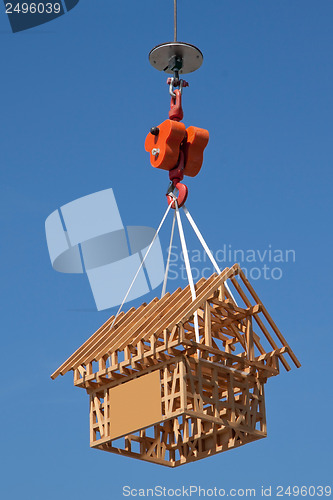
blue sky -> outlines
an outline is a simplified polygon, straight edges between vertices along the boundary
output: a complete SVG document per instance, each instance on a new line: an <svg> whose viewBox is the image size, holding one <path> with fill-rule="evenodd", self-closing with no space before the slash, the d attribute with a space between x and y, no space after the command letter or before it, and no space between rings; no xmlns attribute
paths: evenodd
<svg viewBox="0 0 333 500"><path fill-rule="evenodd" d="M330 485L332 440L329 425L332 412L331 359L332 335L330 323L332 292L332 82L333 4L328 0L242 0L179 0L179 39L199 46L205 56L202 69L187 77L191 87L184 90L184 123L209 129L211 135L202 170L196 178L186 180L190 191L187 205L214 253L228 244L234 249L294 249L295 261L281 263L282 278L253 280L254 287L298 356L303 366L268 381L266 392L268 438L197 463L172 470L89 449L88 396L74 387L71 374L52 382L49 376L113 311L97 312L85 277L55 273L49 261L44 232L45 218L57 208L81 196L113 187L124 224L157 227L166 207L167 172L152 169L143 145L148 130L168 117L169 99L165 76L148 65L148 53L153 46L172 39L172 2L151 0L122 2L81 0L71 12L34 30L12 34L3 8L0 17L1 61L1 249L2 356L1 475L2 498L33 500L96 497L120 499L122 486L144 487L198 484L203 487L250 488L273 485ZM171 217L160 238L164 250L168 245ZM185 224L189 248L198 249L197 241ZM186 284L180 279L170 283L170 288ZM159 289L142 300L149 300L159 293Z"/></svg>

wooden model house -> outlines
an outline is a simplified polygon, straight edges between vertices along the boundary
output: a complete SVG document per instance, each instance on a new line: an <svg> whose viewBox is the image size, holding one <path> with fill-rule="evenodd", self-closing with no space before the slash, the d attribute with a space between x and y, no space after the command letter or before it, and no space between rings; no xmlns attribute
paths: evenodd
<svg viewBox="0 0 333 500"><path fill-rule="evenodd" d="M202 279L195 285L197 298L193 302L189 287L174 292L120 314L112 328L113 316L100 328L66 361L52 374L53 379L73 369L75 386L85 388L90 397L90 445L94 448L173 467L203 458L266 437L266 421L264 387L268 378L279 374L279 361L287 371L291 369L285 357L287 354L298 368L299 362L239 267L236 263L219 275L214 274L208 279ZM200 343L195 342L193 317L196 310L198 314ZM225 285L227 279L233 290L237 303L243 306L236 305Z"/></svg>

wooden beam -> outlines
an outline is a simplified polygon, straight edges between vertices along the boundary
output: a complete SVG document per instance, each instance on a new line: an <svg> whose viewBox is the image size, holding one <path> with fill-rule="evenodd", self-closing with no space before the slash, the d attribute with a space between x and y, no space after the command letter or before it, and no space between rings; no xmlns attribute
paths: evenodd
<svg viewBox="0 0 333 500"><path fill-rule="evenodd" d="M247 319L246 330L246 334L247 354L249 361L253 361L255 356L254 353L253 333L252 324L252 318L250 315Z"/></svg>
<svg viewBox="0 0 333 500"><path fill-rule="evenodd" d="M212 342L211 321L211 310L210 305L208 299L205 303L204 316L204 329L205 335L204 333L205 344L210 347L212 346Z"/></svg>
<svg viewBox="0 0 333 500"><path fill-rule="evenodd" d="M179 361L179 368L180 388L181 397L180 400L180 407L183 412L187 407L187 389L186 376L185 359L183 356Z"/></svg>

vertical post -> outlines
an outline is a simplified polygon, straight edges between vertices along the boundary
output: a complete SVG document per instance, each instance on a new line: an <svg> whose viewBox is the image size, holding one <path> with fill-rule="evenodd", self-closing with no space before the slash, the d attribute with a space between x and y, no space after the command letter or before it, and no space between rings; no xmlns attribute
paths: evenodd
<svg viewBox="0 0 333 500"><path fill-rule="evenodd" d="M96 439L96 434L94 426L94 411L93 396L91 393L90 398L90 445L92 445Z"/></svg>
<svg viewBox="0 0 333 500"><path fill-rule="evenodd" d="M246 378L245 383L245 389L243 389L243 392L245 392L245 402L244 400L245 408L245 422L243 423L249 427L251 427L251 423L250 406L250 390L249 385L248 378Z"/></svg>
<svg viewBox="0 0 333 500"><path fill-rule="evenodd" d="M106 368L106 362L103 356L98 362L99 366L98 370L101 371L105 370Z"/></svg>
<svg viewBox="0 0 333 500"><path fill-rule="evenodd" d="M227 400L228 404L228 407L230 411L230 421L234 423L236 421L235 408L234 384L234 377L232 373L231 373L227 375L227 380L228 396Z"/></svg>
<svg viewBox="0 0 333 500"><path fill-rule="evenodd" d="M111 432L111 428L110 411L109 391L110 390L106 389L105 388L104 393L104 433L105 437L106 437L110 436Z"/></svg>
<svg viewBox="0 0 333 500"><path fill-rule="evenodd" d="M208 300L205 303L204 316L204 320L205 338L205 342L206 346L211 347L212 347L211 323L211 315L210 306Z"/></svg>
<svg viewBox="0 0 333 500"><path fill-rule="evenodd" d="M170 400L169 399L168 382L168 378L169 374L168 369L166 366L164 369L163 390L164 388L164 416L168 416L169 412L169 404Z"/></svg>
<svg viewBox="0 0 333 500"><path fill-rule="evenodd" d="M183 356L179 361L179 369L180 389L180 408L183 412L187 407L187 386L185 362Z"/></svg>
<svg viewBox="0 0 333 500"><path fill-rule="evenodd" d="M265 405L265 397L264 386L264 382L260 381L260 391L259 410L261 419L260 421L260 425L261 431L267 434L266 414Z"/></svg>
<svg viewBox="0 0 333 500"><path fill-rule="evenodd" d="M246 338L247 352L247 356L250 361L253 361L255 356L254 353L253 333L252 321L252 317L250 315L247 320L246 331Z"/></svg>
<svg viewBox="0 0 333 500"><path fill-rule="evenodd" d="M219 294L218 296L218 300L222 302L225 300L225 290L224 283L222 283L220 287L218 289Z"/></svg>

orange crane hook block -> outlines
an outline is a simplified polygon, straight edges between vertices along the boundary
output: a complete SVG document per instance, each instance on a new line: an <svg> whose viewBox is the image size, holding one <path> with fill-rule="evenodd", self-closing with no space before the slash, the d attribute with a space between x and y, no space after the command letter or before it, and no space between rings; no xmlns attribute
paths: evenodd
<svg viewBox="0 0 333 500"><path fill-rule="evenodd" d="M156 127L153 127L146 138L145 145L145 150L150 153L150 162L153 167L169 171L177 166L181 148L182 146L185 155L184 168L184 175L192 177L196 176L200 171L203 161L203 154L209 140L209 133L207 130L192 126L186 129L184 123L168 119Z"/></svg>
<svg viewBox="0 0 333 500"><path fill-rule="evenodd" d="M174 209L176 205L175 200L180 208L185 202L187 197L188 191L187 187L181 183L184 175L195 177L200 171L203 161L203 154L209 140L209 133L207 130L192 126L187 128L181 121L183 117L182 102L182 88L189 84L181 79L178 84L181 88L172 90L174 83L174 78L167 80L171 99L169 118L156 127L152 127L145 141L145 150L150 153L150 162L153 167L169 171L169 177L171 181L167 194L168 202ZM176 198L173 191L178 189L178 197Z"/></svg>
<svg viewBox="0 0 333 500"><path fill-rule="evenodd" d="M203 156L204 150L208 143L209 139L209 132L204 129L192 126L191 126L186 129L187 135L186 141L184 145L184 155L185 157L184 174L191 177L195 177L199 172L201 168L203 161Z"/></svg>
<svg viewBox="0 0 333 500"><path fill-rule="evenodd" d="M180 152L180 147L186 135L186 128L184 124L170 119L167 119L157 127L153 127L146 138L145 145L145 150L150 153L150 162L153 167L165 170L170 170L177 166Z"/></svg>

